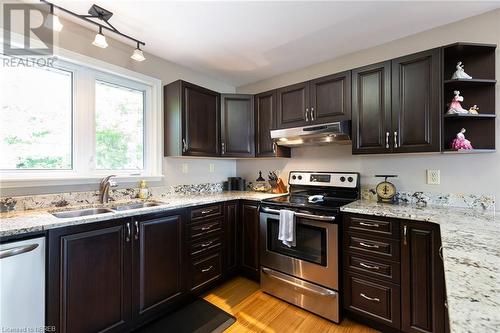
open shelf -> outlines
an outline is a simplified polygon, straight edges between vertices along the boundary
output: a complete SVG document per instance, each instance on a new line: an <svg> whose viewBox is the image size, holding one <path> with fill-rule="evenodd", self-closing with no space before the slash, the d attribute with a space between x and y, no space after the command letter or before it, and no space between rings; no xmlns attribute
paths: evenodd
<svg viewBox="0 0 500 333"><path fill-rule="evenodd" d="M453 118L457 119L462 118L472 118L472 119L476 118L480 119L489 118L496 118L496 114L453 114L446 114L445 113L444 118L449 118L453 119Z"/></svg>

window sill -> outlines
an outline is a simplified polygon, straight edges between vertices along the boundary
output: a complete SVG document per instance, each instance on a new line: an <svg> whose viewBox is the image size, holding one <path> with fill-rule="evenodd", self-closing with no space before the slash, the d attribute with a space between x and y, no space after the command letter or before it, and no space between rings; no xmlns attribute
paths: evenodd
<svg viewBox="0 0 500 333"><path fill-rule="evenodd" d="M85 185L94 184L98 185L103 177L97 176L91 176L87 177L64 177L42 178L22 178L0 179L0 188L6 189L9 188L24 188L33 187L56 186L79 185ZM136 183L141 180L145 180L149 182L161 181L164 177L163 175L151 176L127 176L125 175L121 176L119 175L114 178L117 181L118 185L125 184Z"/></svg>

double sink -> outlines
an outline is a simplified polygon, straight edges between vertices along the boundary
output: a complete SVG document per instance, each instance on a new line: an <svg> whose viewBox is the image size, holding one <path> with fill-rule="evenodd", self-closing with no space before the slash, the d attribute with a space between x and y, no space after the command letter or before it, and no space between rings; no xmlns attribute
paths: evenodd
<svg viewBox="0 0 500 333"><path fill-rule="evenodd" d="M136 203L120 204L108 207L101 207L80 209L63 211L54 212L50 213L57 218L71 218L96 215L107 213L110 213L118 211L124 211L143 208L161 206L159 205L164 205L167 203L151 202L138 202Z"/></svg>

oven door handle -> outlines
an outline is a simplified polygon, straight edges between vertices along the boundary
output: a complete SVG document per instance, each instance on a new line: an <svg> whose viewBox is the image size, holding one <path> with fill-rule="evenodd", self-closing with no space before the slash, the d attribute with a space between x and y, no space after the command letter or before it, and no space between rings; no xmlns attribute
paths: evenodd
<svg viewBox="0 0 500 333"><path fill-rule="evenodd" d="M332 297L336 297L337 293L334 291L318 286L312 284L304 281L304 285L293 281L294 278L290 278L283 275L279 273L275 272L268 268L262 267L262 272L264 273L272 278L276 279L285 283L306 291L323 296Z"/></svg>
<svg viewBox="0 0 500 333"><path fill-rule="evenodd" d="M317 215L307 214L298 212L294 212L295 216L309 219L313 220L326 221L330 221L330 222L335 220L335 216ZM271 209L263 206L262 210L263 212L273 214L279 214L280 212L279 210Z"/></svg>

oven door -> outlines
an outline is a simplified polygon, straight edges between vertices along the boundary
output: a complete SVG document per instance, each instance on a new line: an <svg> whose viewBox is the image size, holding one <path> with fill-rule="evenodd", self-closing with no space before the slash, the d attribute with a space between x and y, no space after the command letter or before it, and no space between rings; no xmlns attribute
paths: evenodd
<svg viewBox="0 0 500 333"><path fill-rule="evenodd" d="M296 215L296 246L288 247L278 240L279 222L279 211L269 209L264 207L260 214L260 253L261 265L323 286L338 290L338 272L339 268L338 251L338 224L330 222L325 222L323 217L301 213Z"/></svg>

